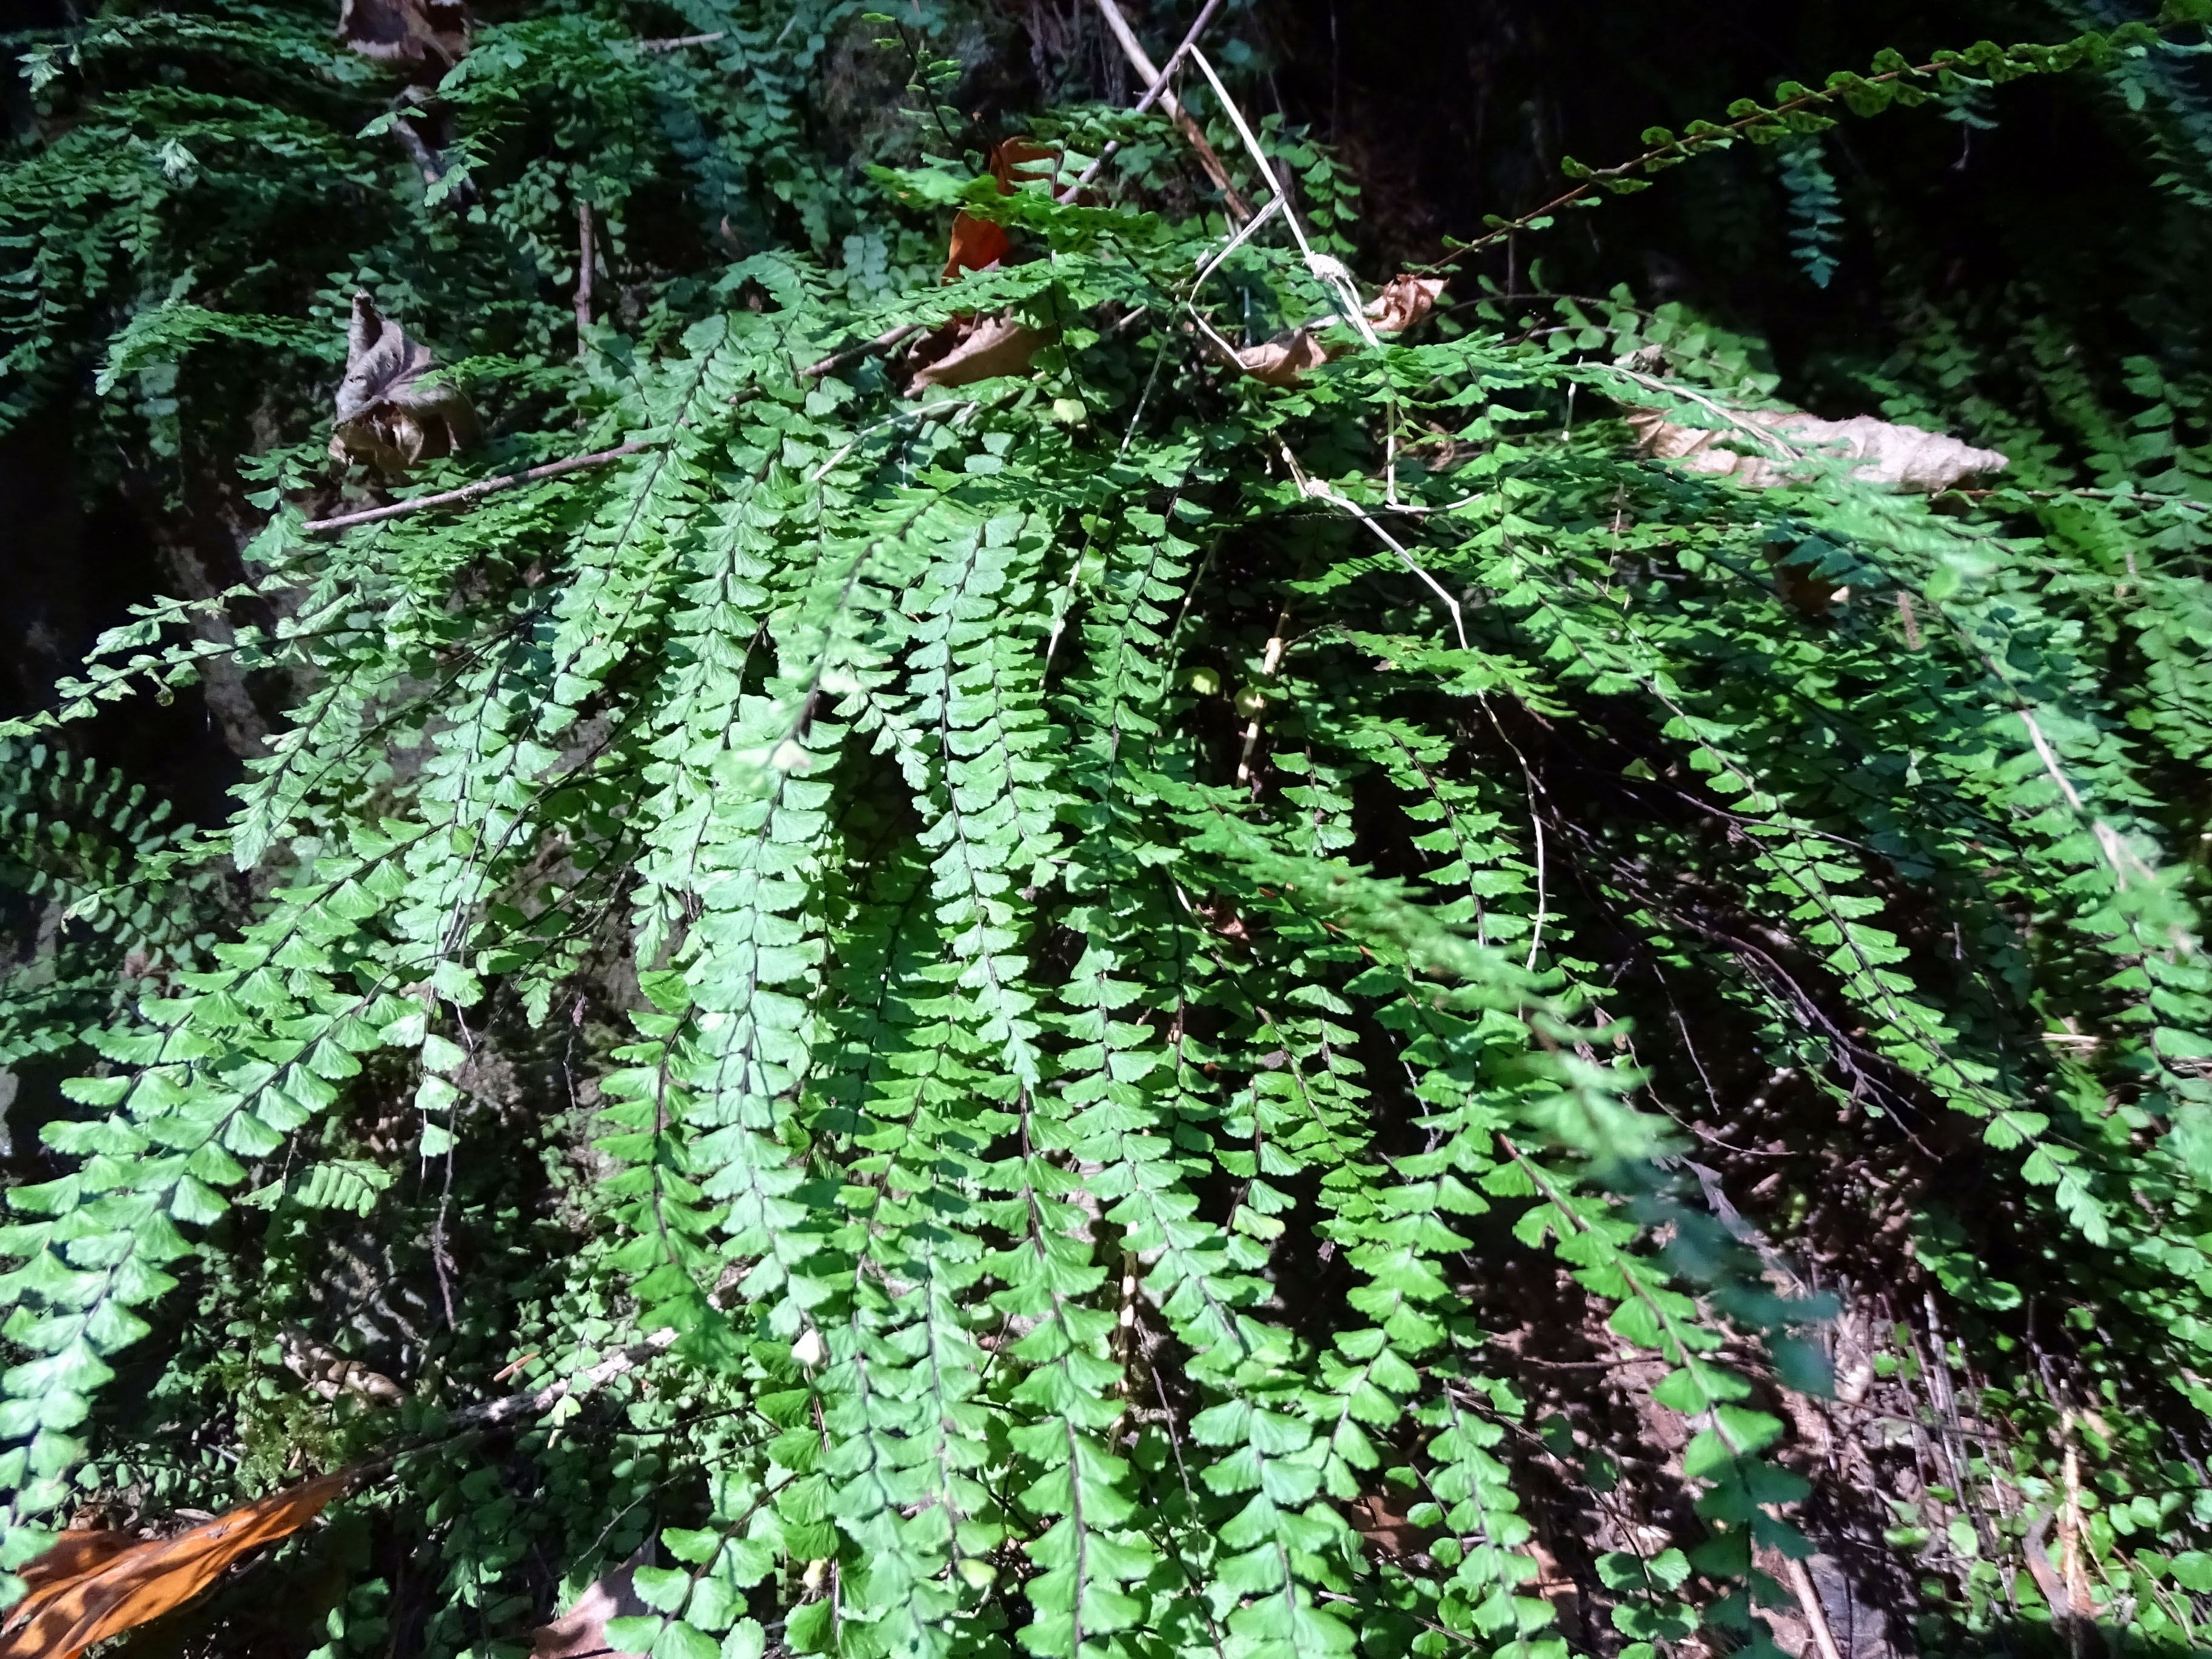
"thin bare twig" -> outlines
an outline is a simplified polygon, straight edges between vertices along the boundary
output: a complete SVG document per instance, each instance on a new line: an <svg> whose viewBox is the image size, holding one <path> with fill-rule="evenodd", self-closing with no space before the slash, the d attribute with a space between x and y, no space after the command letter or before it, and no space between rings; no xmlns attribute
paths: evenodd
<svg viewBox="0 0 2212 1659"><path fill-rule="evenodd" d="M1300 478L1299 484L1302 493L1343 509L1359 521L1395 553L1407 568L1434 592L1450 612L1462 650L1469 649L1462 606L1429 572L1414 560L1407 550L1358 504L1331 488L1324 480Z"/></svg>
<svg viewBox="0 0 2212 1659"><path fill-rule="evenodd" d="M975 399L929 405L887 417L855 434L817 469L809 477L809 483L818 483L865 440L880 431L909 421L927 421L963 415L979 406Z"/></svg>
<svg viewBox="0 0 2212 1659"><path fill-rule="evenodd" d="M799 372L801 379L819 378L850 363L878 353L889 351L922 326L917 323L908 323L896 326L867 341L824 357Z"/></svg>
<svg viewBox="0 0 2212 1659"><path fill-rule="evenodd" d="M1794 1558L1786 1559L1785 1571L1808 1626L1820 1659L1843 1659L1805 1563Z"/></svg>
<svg viewBox="0 0 2212 1659"><path fill-rule="evenodd" d="M1253 210L1231 183L1223 162L1200 127L1171 94L1161 88L1158 102L1185 134L1211 181L1221 191L1232 220L1240 224L1251 216ZM1098 9L1127 58L1150 88L1164 78L1162 72L1155 67L1114 0L1095 0Z"/></svg>
<svg viewBox="0 0 2212 1659"><path fill-rule="evenodd" d="M1166 64L1163 65L1131 112L1138 117L1143 115L1156 101L1172 100L1167 91L1169 83L1211 21L1223 0L1207 0L1196 20ZM1121 147L1119 138L1109 141L1075 183L1056 198L1063 204L1073 201L1079 191L1091 182Z"/></svg>
<svg viewBox="0 0 2212 1659"><path fill-rule="evenodd" d="M605 465L653 447L652 441L636 441L608 450L548 463L520 471L485 479L454 489L381 507L305 523L301 528L307 534L322 534L390 520L428 508L465 504L507 488L556 477L582 469Z"/></svg>
<svg viewBox="0 0 2212 1659"><path fill-rule="evenodd" d="M714 32L682 36L643 40L637 43L640 50L653 53L665 53L692 46L717 43L726 37L726 31Z"/></svg>
<svg viewBox="0 0 2212 1659"><path fill-rule="evenodd" d="M1486 234L1454 248L1423 270L1435 270L1489 247L1585 201L1604 185L1654 172L1653 162L1680 161L1725 146L1733 139L1761 125L1808 108L1834 105L1851 95L1855 89L1930 76L1947 65L1932 60L1921 65L1900 67L1862 77L1849 77L1850 90L1838 85L1807 92L1779 103L1771 110L1759 110L1698 135L1668 140L1619 165L1592 170L1565 191L1512 219L1493 219Z"/></svg>
<svg viewBox="0 0 2212 1659"><path fill-rule="evenodd" d="M519 1419L543 1414L562 1399L592 1390L648 1361L672 1344L678 1334L672 1328L653 1332L642 1341L615 1352L589 1369L557 1380L538 1390L475 1405L454 1413L448 1420L449 1431L497 1426Z"/></svg>
<svg viewBox="0 0 2212 1659"><path fill-rule="evenodd" d="M2150 880L2154 874L2127 846L2118 832L2104 817L2091 818L2091 828L2103 854L2115 874L2117 885L2125 888L2132 872ZM2057 757L2030 708L2023 703L2016 710L2023 722L2040 761L2078 817L2090 817L2080 796L2063 772Z"/></svg>
<svg viewBox="0 0 2212 1659"><path fill-rule="evenodd" d="M1983 488L1948 489L1936 493L1978 500L1997 495L2013 495L2039 500L2080 498L2112 501L2119 504L2184 508L2201 512L2212 512L2212 502L2178 495L2136 491L2091 489L2027 489L2011 485Z"/></svg>
<svg viewBox="0 0 2212 1659"><path fill-rule="evenodd" d="M1348 270L1338 258L1314 249L1290 204L1289 195L1253 131L1204 52L1194 48L1191 56L1219 100L1261 176L1276 198L1283 204L1285 217L1307 266L1317 281L1335 295L1341 313L1370 348L1379 343L1364 313Z"/></svg>

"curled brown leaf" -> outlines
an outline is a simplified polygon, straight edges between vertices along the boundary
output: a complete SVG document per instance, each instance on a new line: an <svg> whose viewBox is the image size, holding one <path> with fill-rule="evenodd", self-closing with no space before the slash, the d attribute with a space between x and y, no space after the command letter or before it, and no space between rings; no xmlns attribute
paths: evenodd
<svg viewBox="0 0 2212 1659"><path fill-rule="evenodd" d="M284 1367L307 1383L310 1390L324 1399L334 1401L342 1395L351 1395L382 1404L395 1404L404 1398L403 1391L389 1378L313 1340L300 1330L288 1328L283 1334L281 1351Z"/></svg>
<svg viewBox="0 0 2212 1659"><path fill-rule="evenodd" d="M909 361L919 364L905 391L912 398L930 386L957 387L994 377L1025 374L1036 352L1047 340L1043 332L1022 324L1011 311L993 316L968 315L956 318L926 337L916 346Z"/></svg>
<svg viewBox="0 0 2212 1659"><path fill-rule="evenodd" d="M1442 277L1419 277L1406 272L1393 278L1363 310L1376 334L1401 332L1415 326L1431 313L1448 280Z"/></svg>
<svg viewBox="0 0 2212 1659"><path fill-rule="evenodd" d="M429 349L409 337L397 323L380 316L368 294L358 294L354 300L346 373L336 398L336 422L329 452L335 459L361 459L390 477L400 475L422 459L453 453L474 443L479 432L476 414L466 396L453 386L424 379L434 362Z"/></svg>
<svg viewBox="0 0 2212 1659"><path fill-rule="evenodd" d="M1244 372L1270 386L1285 387L1297 384L1306 372L1328 362L1330 353L1307 329L1300 328L1280 334L1265 343L1235 352L1234 361Z"/></svg>

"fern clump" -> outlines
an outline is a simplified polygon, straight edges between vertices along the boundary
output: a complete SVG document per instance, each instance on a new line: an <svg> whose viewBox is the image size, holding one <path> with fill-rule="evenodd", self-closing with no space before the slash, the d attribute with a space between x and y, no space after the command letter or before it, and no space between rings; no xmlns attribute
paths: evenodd
<svg viewBox="0 0 2212 1659"><path fill-rule="evenodd" d="M1355 283L1353 191L1311 134L1247 116L1201 49L1175 114L1057 102L993 162L951 95L991 50L988 19L684 1L680 36L589 5L483 21L410 91L301 6L207 0L33 42L32 77L54 124L0 179L24 306L6 319L17 419L65 404L176 512L218 459L255 515L235 588L145 605L9 736L0 828L32 950L0 993L0 1054L70 1060L7 1190L6 1564L23 1568L73 1514L223 1507L303 1467L362 1469L354 1500L311 1539L317 1650L518 1651L598 1579L607 1642L641 1655L1528 1654L1804 1644L1858 1607L1935 1645L2000 1622L2189 1645L2212 1577L2194 1449L2211 1402L2212 988L2200 945L2202 770L2212 750L2203 374L2147 354L2067 404L2102 436L2049 435L2069 360L2045 353L2033 398L1963 400L1936 323L1861 383L1859 409L2002 449L1902 492L1788 423L1759 348L1677 304L1509 295L1480 279ZM1836 118L2165 52L2180 22L1794 83L1576 186L1573 200L1741 141L1778 144L1802 270L1826 286L1843 210L1818 134ZM283 707L219 833L178 835L66 746L136 697L185 695L223 671ZM372 465L325 450L355 291L423 347L407 371L482 416L482 445ZM921 107L824 137L843 64ZM307 191L350 204L297 258L249 252ZM279 365L243 453L240 388ZM235 1606L191 1639L245 1642Z"/></svg>

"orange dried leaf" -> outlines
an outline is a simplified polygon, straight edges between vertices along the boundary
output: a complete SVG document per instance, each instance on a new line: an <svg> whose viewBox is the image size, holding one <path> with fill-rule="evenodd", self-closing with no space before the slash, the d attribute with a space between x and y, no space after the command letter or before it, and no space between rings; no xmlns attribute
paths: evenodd
<svg viewBox="0 0 2212 1659"><path fill-rule="evenodd" d="M915 397L929 386L958 386L992 378L1026 373L1036 352L1045 342L1046 335L1019 322L1011 311L993 317L957 317L926 338L916 349L915 356L921 362L907 387L906 396Z"/></svg>
<svg viewBox="0 0 2212 1659"><path fill-rule="evenodd" d="M21 1571L31 1592L6 1615L6 1635L0 1641L0 1659L75 1659L93 1644L162 1616L196 1597L246 1551L294 1534L346 1489L354 1474L345 1469L264 1498L167 1539L137 1540L116 1533L64 1533L52 1548Z"/></svg>
<svg viewBox="0 0 2212 1659"><path fill-rule="evenodd" d="M1400 332L1415 326L1430 314L1446 284L1445 277L1421 277L1402 273L1391 280L1376 297L1363 308L1376 334Z"/></svg>
<svg viewBox="0 0 2212 1659"><path fill-rule="evenodd" d="M1012 194L1018 184L1049 177L1057 167L1061 153L1057 147L1042 145L1020 139L1007 139L994 147L989 158L989 171L999 182L1001 194Z"/></svg>
<svg viewBox="0 0 2212 1659"><path fill-rule="evenodd" d="M1010 250L1011 241L1004 228L990 221L976 218L963 210L957 213L953 222L948 258L941 275L949 281L963 270L985 270L997 265Z"/></svg>
<svg viewBox="0 0 2212 1659"><path fill-rule="evenodd" d="M1000 263L1011 250L1011 240L1003 227L963 210L956 215L943 278L949 281L963 270L985 270ZM1059 165L1060 149L1018 139L1008 139L994 147L988 166L1001 195L1012 194L1019 184L1050 176Z"/></svg>

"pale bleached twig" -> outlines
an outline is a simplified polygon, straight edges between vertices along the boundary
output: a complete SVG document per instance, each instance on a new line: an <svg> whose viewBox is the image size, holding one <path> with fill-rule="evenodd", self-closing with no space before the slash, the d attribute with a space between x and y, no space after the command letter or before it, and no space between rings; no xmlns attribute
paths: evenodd
<svg viewBox="0 0 2212 1659"><path fill-rule="evenodd" d="M463 1408L449 1417L447 1426L452 1431L496 1426L520 1419L541 1415L563 1399L591 1391L647 1362L673 1344L678 1332L672 1328L653 1332L641 1341L618 1351L588 1369L556 1380L540 1389Z"/></svg>
<svg viewBox="0 0 2212 1659"><path fill-rule="evenodd" d="M1524 757L1522 762L1530 810L1535 860L1537 904L1532 930L1531 941L1525 967L1528 971L1534 972L1540 951L1543 930L1547 915L1547 866L1546 843L1541 817L1535 802L1534 781Z"/></svg>
<svg viewBox="0 0 2212 1659"><path fill-rule="evenodd" d="M578 335L577 348L580 357L587 350L587 337L592 318L594 266L596 258L593 208L588 200L579 200L577 210L580 259L580 270L573 302Z"/></svg>
<svg viewBox="0 0 2212 1659"><path fill-rule="evenodd" d="M1380 344L1365 316L1350 275L1340 261L1312 247L1294 211L1288 207L1287 194L1237 103L1232 100L1204 52L1194 46L1190 56L1205 76L1238 133L1261 177L1276 198L1285 202L1285 216L1309 270L1338 300L1340 310L1370 348Z"/></svg>
<svg viewBox="0 0 2212 1659"><path fill-rule="evenodd" d="M1181 44L1158 72L1131 113L1141 117L1156 101L1172 100L1168 92L1169 83L1222 3L1222 0L1208 0ZM1121 147L1120 139L1110 139L1073 185L1055 198L1063 204L1073 202L1079 191L1091 182Z"/></svg>
<svg viewBox="0 0 2212 1659"><path fill-rule="evenodd" d="M640 50L652 53L665 53L692 46L717 43L726 37L726 30L684 36L643 40L637 43Z"/></svg>
<svg viewBox="0 0 2212 1659"><path fill-rule="evenodd" d="M1283 453L1291 466L1302 494L1310 498L1322 500L1350 514L1392 550L1410 571L1419 578L1438 597L1452 616L1461 649L1471 649L1465 632L1462 607L1423 566L1414 560L1408 550L1360 506L1331 488L1325 481L1306 477L1285 449Z"/></svg>
<svg viewBox="0 0 2212 1659"><path fill-rule="evenodd" d="M1232 219L1239 223L1251 216L1252 210L1235 189L1218 155L1190 114L1162 87L1158 100L1190 142L1210 179L1221 190ZM1149 88L1165 78L1153 64L1114 0L1096 0L1097 6L1125 54ZM1189 50L1196 57L1194 43Z"/></svg>
<svg viewBox="0 0 2212 1659"><path fill-rule="evenodd" d="M2093 833L2120 887L2127 886L2131 871L2148 879L2154 873L2125 844L2117 830L2101 817L2090 819ZM2089 817L2085 805L2061 769L2056 756L2030 708L2023 706L2016 710L2045 768L2077 816Z"/></svg>
<svg viewBox="0 0 2212 1659"><path fill-rule="evenodd" d="M1251 220L1237 231L1224 245L1202 264L1193 285L1194 295L1204 284L1208 276L1239 246L1259 230L1276 213L1285 210L1285 200L1279 195L1273 195Z"/></svg>

